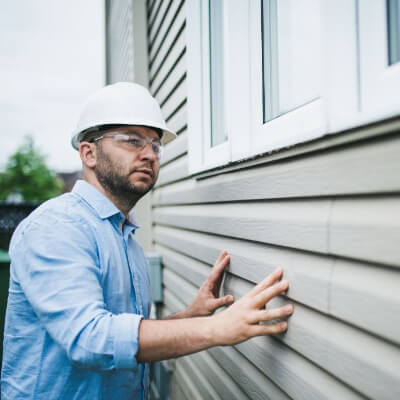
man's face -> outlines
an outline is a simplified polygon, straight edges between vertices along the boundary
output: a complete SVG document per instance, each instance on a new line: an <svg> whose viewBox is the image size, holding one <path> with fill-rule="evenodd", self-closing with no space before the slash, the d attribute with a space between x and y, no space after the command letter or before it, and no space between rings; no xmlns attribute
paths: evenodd
<svg viewBox="0 0 400 400"><path fill-rule="evenodd" d="M127 199L131 198L136 200L146 194L154 185L157 179L159 171L159 159L157 155L153 150L150 144L145 145L142 149L135 149L127 143L123 141L119 141L111 137L105 137L96 143L97 149L97 155L96 166L94 170L96 177L105 190L117 198L123 199ZM104 134L121 134L159 141L159 137L155 130L147 127L139 126L128 126L109 130L101 133Z"/></svg>

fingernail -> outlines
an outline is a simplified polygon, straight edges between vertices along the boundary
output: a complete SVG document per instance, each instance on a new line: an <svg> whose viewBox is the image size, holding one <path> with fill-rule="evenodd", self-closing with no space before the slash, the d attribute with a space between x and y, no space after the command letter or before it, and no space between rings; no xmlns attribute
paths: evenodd
<svg viewBox="0 0 400 400"><path fill-rule="evenodd" d="M287 288L288 286L288 281L286 280L284 280L280 282L279 285L280 288Z"/></svg>
<svg viewBox="0 0 400 400"><path fill-rule="evenodd" d="M284 307L284 311L288 313L294 312L293 311L294 307L292 306L294 305L287 305Z"/></svg>
<svg viewBox="0 0 400 400"><path fill-rule="evenodd" d="M280 322L280 327L282 330L286 330L287 328L287 323L286 322L282 322L281 324Z"/></svg>

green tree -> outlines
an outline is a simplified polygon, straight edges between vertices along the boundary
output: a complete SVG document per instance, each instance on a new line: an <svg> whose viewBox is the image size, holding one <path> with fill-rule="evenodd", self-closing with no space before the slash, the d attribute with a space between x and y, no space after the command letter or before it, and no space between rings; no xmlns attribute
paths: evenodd
<svg viewBox="0 0 400 400"><path fill-rule="evenodd" d="M35 146L32 136L27 136L22 144L13 155L10 156L5 167L5 171L0 173L0 200L6 200L11 195L21 196L24 201L35 202L43 201L60 194L63 185L52 170L48 168L45 162L45 158Z"/></svg>

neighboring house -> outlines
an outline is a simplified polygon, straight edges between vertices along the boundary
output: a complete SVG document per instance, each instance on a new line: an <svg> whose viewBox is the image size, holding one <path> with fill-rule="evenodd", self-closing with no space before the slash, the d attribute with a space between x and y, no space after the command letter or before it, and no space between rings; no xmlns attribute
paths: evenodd
<svg viewBox="0 0 400 400"><path fill-rule="evenodd" d="M70 172L58 172L57 174L57 178L60 179L64 186L62 190L62 193L66 193L71 191L73 187L77 180L82 178L82 172L83 171L79 170L78 171Z"/></svg>
<svg viewBox="0 0 400 400"><path fill-rule="evenodd" d="M169 127L179 135L167 148L157 186L141 205L148 225L143 242L162 256L164 293L161 315L180 310L191 300L222 248L231 253L231 264L223 289L239 298L277 266L283 267L291 285L287 296L296 306L287 334L276 337L260 337L233 347L216 348L171 362L170 399L178 399L400 399L400 26L399 1L323 0L188 0L106 1L107 81L131 80L147 85L160 103Z"/></svg>

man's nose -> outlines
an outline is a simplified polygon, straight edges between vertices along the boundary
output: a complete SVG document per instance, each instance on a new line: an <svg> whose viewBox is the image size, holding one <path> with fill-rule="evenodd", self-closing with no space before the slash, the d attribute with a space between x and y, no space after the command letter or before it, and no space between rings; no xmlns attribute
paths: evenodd
<svg viewBox="0 0 400 400"><path fill-rule="evenodd" d="M146 144L140 151L140 156L145 159L147 159L154 160L158 158L158 156L153 149L151 143L146 143Z"/></svg>

